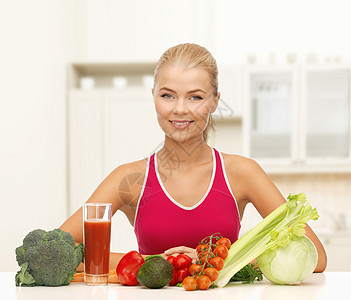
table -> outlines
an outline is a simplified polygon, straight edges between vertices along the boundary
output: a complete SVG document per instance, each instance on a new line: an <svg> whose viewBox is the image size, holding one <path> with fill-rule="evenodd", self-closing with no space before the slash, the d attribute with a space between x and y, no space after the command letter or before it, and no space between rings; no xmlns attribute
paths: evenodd
<svg viewBox="0 0 351 300"><path fill-rule="evenodd" d="M74 282L67 286L57 287L16 287L14 282L15 272L0 272L1 299L10 300L14 299L21 300L38 300L42 299L55 300L57 299L74 300L82 299L87 300L94 299L105 300L103 299L114 300L120 299L131 300L138 299L147 300L164 299L168 300L179 299L196 299L195 297L201 296L200 300L219 300L238 299L243 300L247 299L274 300L297 300L332 299L336 297L346 296L349 297L349 286L351 283L351 272L329 272L313 274L299 285L291 286L275 285L265 279L261 282L256 282L252 284L231 283L223 288L216 288L203 291L186 291L182 288L168 286L161 289L150 289L141 286L131 287L114 284L99 287L93 286L87 286L82 283Z"/></svg>

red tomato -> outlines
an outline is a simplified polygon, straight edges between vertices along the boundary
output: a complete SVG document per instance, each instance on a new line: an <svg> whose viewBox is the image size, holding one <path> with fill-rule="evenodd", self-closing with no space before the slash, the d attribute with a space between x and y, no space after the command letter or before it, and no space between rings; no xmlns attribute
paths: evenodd
<svg viewBox="0 0 351 300"><path fill-rule="evenodd" d="M211 265L219 271L223 268L224 264L224 260L220 257L215 257L210 260L210 265Z"/></svg>
<svg viewBox="0 0 351 300"><path fill-rule="evenodd" d="M192 262L192 260L188 255L184 254L181 254L177 255L174 266L175 266L176 269L187 268L189 268L191 266Z"/></svg>
<svg viewBox="0 0 351 300"><path fill-rule="evenodd" d="M196 264L192 264L189 268L189 272L191 275L195 275L198 274L202 267L202 265Z"/></svg>
<svg viewBox="0 0 351 300"><path fill-rule="evenodd" d="M218 245L214 250L213 253L214 254L217 256L222 257L220 258L225 259L228 255L228 248L226 246L222 245Z"/></svg>
<svg viewBox="0 0 351 300"><path fill-rule="evenodd" d="M200 244L196 247L196 251L199 257L201 257L201 253L209 249L209 245L207 244Z"/></svg>
<svg viewBox="0 0 351 300"><path fill-rule="evenodd" d="M213 267L209 267L204 270L205 275L209 277L211 281L212 282L216 280L219 274L218 270Z"/></svg>
<svg viewBox="0 0 351 300"><path fill-rule="evenodd" d="M196 279L190 276L187 277L183 280L182 285L186 291L192 291L196 289L197 287L197 283Z"/></svg>
<svg viewBox="0 0 351 300"><path fill-rule="evenodd" d="M203 256L200 260L201 265L205 265L204 268L208 267L210 263L208 262L211 260L211 256L205 257L207 256Z"/></svg>
<svg viewBox="0 0 351 300"><path fill-rule="evenodd" d="M231 245L231 243L229 239L224 237L220 239L219 239L216 244L217 245L222 245L226 246L228 250L230 249Z"/></svg>
<svg viewBox="0 0 351 300"><path fill-rule="evenodd" d="M173 269L173 275L171 281L170 280L169 285L174 286L178 284L177 271L176 269Z"/></svg>
<svg viewBox="0 0 351 300"><path fill-rule="evenodd" d="M168 255L167 259L172 265L174 269L175 267L176 257L174 256L169 256Z"/></svg>
<svg viewBox="0 0 351 300"><path fill-rule="evenodd" d="M206 290L210 287L211 283L211 281L209 277L204 275L202 275L197 278L197 284L200 290Z"/></svg>
<svg viewBox="0 0 351 300"><path fill-rule="evenodd" d="M200 258L201 258L205 256L206 257L207 255L209 260L212 256L212 252L210 250L206 250L201 252L198 254L199 259Z"/></svg>
<svg viewBox="0 0 351 300"><path fill-rule="evenodd" d="M184 279L189 276L189 269L187 268L181 268L176 271L176 275L178 283L184 282L183 281Z"/></svg>

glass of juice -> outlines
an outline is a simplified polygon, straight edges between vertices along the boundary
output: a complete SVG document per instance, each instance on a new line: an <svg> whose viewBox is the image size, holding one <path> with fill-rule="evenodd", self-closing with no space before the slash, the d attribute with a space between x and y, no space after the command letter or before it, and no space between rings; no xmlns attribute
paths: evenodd
<svg viewBox="0 0 351 300"><path fill-rule="evenodd" d="M83 208L84 226L84 282L88 285L107 285L109 280L109 266L110 248L112 204L108 203L86 203Z"/></svg>

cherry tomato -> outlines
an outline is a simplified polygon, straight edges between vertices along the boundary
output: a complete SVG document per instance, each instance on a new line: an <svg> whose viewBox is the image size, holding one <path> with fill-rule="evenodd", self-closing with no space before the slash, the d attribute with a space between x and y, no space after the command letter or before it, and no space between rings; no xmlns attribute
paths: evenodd
<svg viewBox="0 0 351 300"><path fill-rule="evenodd" d="M184 282L183 281L184 279L189 276L189 269L187 268L181 268L176 271L176 275L178 283Z"/></svg>
<svg viewBox="0 0 351 300"><path fill-rule="evenodd" d="M204 270L205 275L209 277L211 281L212 282L216 280L219 274L218 270L213 267L209 267Z"/></svg>
<svg viewBox="0 0 351 300"><path fill-rule="evenodd" d="M220 258L225 259L228 255L228 248L226 246L222 245L218 245L214 250L213 253L214 254L217 256L222 257Z"/></svg>
<svg viewBox="0 0 351 300"><path fill-rule="evenodd" d="M202 265L196 264L192 264L189 268L189 272L191 275L195 275L198 274L202 267Z"/></svg>
<svg viewBox="0 0 351 300"><path fill-rule="evenodd" d="M200 290L206 290L210 287L211 283L211 281L209 277L204 275L202 275L197 278L197 284Z"/></svg>
<svg viewBox="0 0 351 300"><path fill-rule="evenodd" d="M174 256L169 256L168 255L167 259L172 265L174 269L175 267L176 257Z"/></svg>
<svg viewBox="0 0 351 300"><path fill-rule="evenodd" d="M213 253L209 250L206 250L201 252L198 254L199 259L200 258L201 258L205 256L208 256L210 258L212 254Z"/></svg>
<svg viewBox="0 0 351 300"><path fill-rule="evenodd" d="M211 258L209 255L209 257L203 256L200 260L201 265L205 265L204 268L208 267L210 263L209 262Z"/></svg>
<svg viewBox="0 0 351 300"><path fill-rule="evenodd" d="M175 269L173 269L173 275L171 281L170 280L169 285L174 286L178 284L179 283L177 275L177 270Z"/></svg>
<svg viewBox="0 0 351 300"><path fill-rule="evenodd" d="M188 255L184 254L180 254L178 255L177 255L174 266L177 269L185 268L189 268L191 266L192 262L192 260Z"/></svg>
<svg viewBox="0 0 351 300"><path fill-rule="evenodd" d="M199 257L201 257L201 253L207 250L209 250L209 245L207 244L200 244L196 247L196 251Z"/></svg>
<svg viewBox="0 0 351 300"><path fill-rule="evenodd" d="M230 249L231 245L231 243L229 239L224 237L222 238L220 238L216 243L216 245L222 245L226 246L228 250Z"/></svg>
<svg viewBox="0 0 351 300"><path fill-rule="evenodd" d="M219 271L223 268L224 264L224 260L220 257L215 257L210 260L210 265L211 265Z"/></svg>
<svg viewBox="0 0 351 300"><path fill-rule="evenodd" d="M182 282L182 285L186 291L192 291L196 289L197 287L197 283L196 279L190 276L186 277Z"/></svg>

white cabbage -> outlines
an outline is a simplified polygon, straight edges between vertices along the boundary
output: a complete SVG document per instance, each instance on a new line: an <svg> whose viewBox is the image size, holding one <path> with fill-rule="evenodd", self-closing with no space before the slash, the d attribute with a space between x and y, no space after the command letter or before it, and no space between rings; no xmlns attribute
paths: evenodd
<svg viewBox="0 0 351 300"><path fill-rule="evenodd" d="M266 278L272 282L278 284L298 284L312 274L316 267L317 263L317 252L313 243L305 236L294 236L286 247L278 247L275 249L270 249L261 254L257 259L258 264L261 271Z"/></svg>

